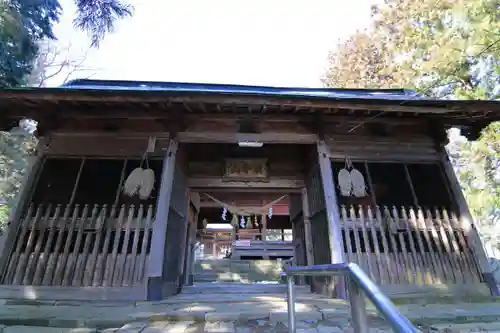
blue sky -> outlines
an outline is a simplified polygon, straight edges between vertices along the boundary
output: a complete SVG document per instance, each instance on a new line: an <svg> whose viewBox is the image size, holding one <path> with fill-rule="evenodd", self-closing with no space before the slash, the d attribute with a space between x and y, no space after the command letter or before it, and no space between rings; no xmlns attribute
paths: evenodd
<svg viewBox="0 0 500 333"><path fill-rule="evenodd" d="M344 39L356 30L368 26L370 12L369 7L370 0L209 0L129 0L135 7L134 16L119 23L115 32L107 36L100 48L89 51L84 64L86 68L93 68L95 73L91 78L102 79L201 82L280 86L321 87L320 78L327 64L328 52L336 46L338 40ZM73 29L71 21L74 11L73 0L62 0L64 15L62 21L56 28L60 45L64 46L71 42L71 57L78 58L84 54L89 44L86 34ZM50 81L48 85L58 85L64 77L64 73ZM74 74L73 78L89 74L85 72Z"/></svg>

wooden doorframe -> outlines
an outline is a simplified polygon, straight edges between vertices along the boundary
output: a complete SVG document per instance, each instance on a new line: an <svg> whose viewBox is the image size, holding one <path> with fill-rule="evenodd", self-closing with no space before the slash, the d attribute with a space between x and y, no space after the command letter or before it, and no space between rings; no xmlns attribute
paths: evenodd
<svg viewBox="0 0 500 333"><path fill-rule="evenodd" d="M197 223L199 211L199 202L198 204L198 208L191 198L192 196L190 198L187 215L188 219L188 224L186 244L186 250L184 266L184 277L183 277L185 285L193 285L193 274L195 258L195 250L197 227ZM190 212L191 210L193 213L193 220L189 222Z"/></svg>
<svg viewBox="0 0 500 333"><path fill-rule="evenodd" d="M187 228L185 238L184 247L184 251L182 266L182 272L180 282L179 280L180 285L184 285L189 283L189 271L190 263L189 265L190 260L191 240L191 234L192 226L188 219L187 224Z"/></svg>
<svg viewBox="0 0 500 333"><path fill-rule="evenodd" d="M325 202L325 207L327 215L332 263L341 263L345 262L344 252L342 246L341 222L337 197L335 191L335 186L331 162L328 152L328 147L324 141L320 141L317 146L320 171Z"/></svg>
<svg viewBox="0 0 500 333"><path fill-rule="evenodd" d="M312 241L311 226L308 197L306 188L305 187L301 189L302 207L302 213L304 221L305 252L306 258L306 262L308 266L314 265L314 259L313 246Z"/></svg>
<svg viewBox="0 0 500 333"><path fill-rule="evenodd" d="M146 273L147 300L161 300L163 297L163 269L165 258L165 251L167 232L168 217L170 209L170 202L176 162L176 157L178 149L178 142L174 139L170 139L168 149L165 154L164 159L160 186L157 203L157 209L153 226L153 231L151 241L151 248Z"/></svg>

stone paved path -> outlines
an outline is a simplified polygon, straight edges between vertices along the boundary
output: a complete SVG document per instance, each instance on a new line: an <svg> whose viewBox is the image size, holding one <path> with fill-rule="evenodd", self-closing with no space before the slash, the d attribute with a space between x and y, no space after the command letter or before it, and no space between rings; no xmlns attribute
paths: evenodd
<svg viewBox="0 0 500 333"><path fill-rule="evenodd" d="M245 322L223 321L198 323L190 321L179 322L167 321L160 321L148 323L137 322L126 324L119 328L98 329L92 328L67 328L47 327L25 326L5 326L0 328L0 332L5 333L28 333L32 332L41 333L275 333L288 333L287 325L280 323L276 325L271 325L268 321L262 320L252 320ZM452 324L438 324L423 326L419 327L421 333L461 333L484 332L496 333L500 332L500 322L476 322L472 323ZM297 322L297 333L353 333L353 328L349 325L343 325L333 320L323 320L318 322L304 321ZM384 333L393 332L388 326L380 322L371 322L370 333Z"/></svg>
<svg viewBox="0 0 500 333"><path fill-rule="evenodd" d="M150 333L173 332L191 333L204 332L262 333L273 332L286 332L287 315L284 286L246 286L240 287L219 285L215 286L186 288L184 293L159 302L104 302L60 301L32 301L0 300L0 325L4 325L0 332L9 333L39 332L44 333ZM401 312L421 328L423 332L495 332L500 333L500 303L483 303L427 304L407 304L398 306ZM352 332L349 319L350 308L345 301L330 299L310 293L305 289L298 287L296 308L297 312L298 332L327 332L331 333ZM377 316L374 308L369 308L371 332L391 332L385 322Z"/></svg>

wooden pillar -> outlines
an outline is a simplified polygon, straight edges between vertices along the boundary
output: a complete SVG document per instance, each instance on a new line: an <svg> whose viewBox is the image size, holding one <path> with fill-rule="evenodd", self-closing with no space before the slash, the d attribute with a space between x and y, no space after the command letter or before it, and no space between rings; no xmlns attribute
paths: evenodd
<svg viewBox="0 0 500 333"><path fill-rule="evenodd" d="M441 145L439 149L441 161L445 174L448 179L452 193L458 205L461 224L464 226L467 233L467 239L468 243L471 247L476 258L484 280L493 296L500 296L500 292L493 276L491 267L488 261L488 259L477 229L465 198L445 148Z"/></svg>
<svg viewBox="0 0 500 333"><path fill-rule="evenodd" d="M163 268L165 260L165 246L168 218L170 207L170 203L175 167L176 154L178 149L178 143L176 139L171 139L164 159L160 188L157 203L155 219L153 225L150 254L147 269L147 300L158 300L162 299L163 280Z"/></svg>
<svg viewBox="0 0 500 333"><path fill-rule="evenodd" d="M212 245L212 253L213 259L216 259L217 251L217 231L216 233L215 231L213 240Z"/></svg>
<svg viewBox="0 0 500 333"><path fill-rule="evenodd" d="M266 241L267 231L267 218L266 214L263 214L261 218L262 227L261 240L265 242Z"/></svg>
<svg viewBox="0 0 500 333"><path fill-rule="evenodd" d="M20 225L22 215L27 208L33 192L34 192L43 164L43 153L45 144L45 140L41 139L37 145L36 154L37 155L29 157L29 161L26 172L23 179L16 203L11 210L8 225L0 236L0 282L2 281L6 270L10 252L15 242Z"/></svg>
<svg viewBox="0 0 500 333"><path fill-rule="evenodd" d="M188 233L190 229L189 212L189 208L191 200L190 199L190 189L187 188L186 191L185 202L186 202L185 206L183 210L184 212L183 216L184 221L183 226L184 224L184 229L182 235L183 244L184 248L181 252L181 260L179 260L179 269L181 278L179 282L180 285L185 284L185 276L187 276L187 267L188 267L187 263L190 245L190 236Z"/></svg>
<svg viewBox="0 0 500 333"><path fill-rule="evenodd" d="M187 262L187 270L185 278L185 284L189 285L193 285L194 277L195 250L196 246L197 223L198 217L198 211L194 212L193 220L190 226L189 231L189 248Z"/></svg>
<svg viewBox="0 0 500 333"><path fill-rule="evenodd" d="M310 220L309 204L308 199L307 191L304 187L302 190L302 208L304 223L304 231L306 258L306 265L314 265L314 257L312 243L311 223Z"/></svg>
<svg viewBox="0 0 500 333"><path fill-rule="evenodd" d="M326 213L327 217L331 258L332 263L344 263L345 261L340 223L340 219L339 208L336 197L334 180L328 148L326 144L322 139L317 143L318 161L319 163L324 195ZM336 278L337 282L335 284L336 296L340 298L346 298L346 286L344 278Z"/></svg>

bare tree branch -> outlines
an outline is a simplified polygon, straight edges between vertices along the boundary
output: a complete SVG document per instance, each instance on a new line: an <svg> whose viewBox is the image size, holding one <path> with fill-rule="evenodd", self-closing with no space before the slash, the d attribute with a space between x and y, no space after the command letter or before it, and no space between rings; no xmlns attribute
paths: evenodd
<svg viewBox="0 0 500 333"><path fill-rule="evenodd" d="M64 79L60 82L64 84L78 75L85 72L86 74L81 76L84 78L88 78L96 74L97 70L92 68L88 68L84 66L89 50L88 48L81 57L80 55L77 59L72 59L71 44L64 47L59 47L52 41L43 41L40 45L40 49L39 54L35 62L31 75L28 79L28 83L30 86L41 87L45 87L50 80L60 76Z"/></svg>

